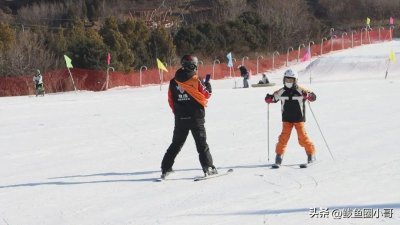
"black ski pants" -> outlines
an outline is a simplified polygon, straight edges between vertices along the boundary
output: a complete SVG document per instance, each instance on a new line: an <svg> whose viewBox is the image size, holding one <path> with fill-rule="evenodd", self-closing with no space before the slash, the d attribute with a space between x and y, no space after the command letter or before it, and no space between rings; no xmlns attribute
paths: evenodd
<svg viewBox="0 0 400 225"><path fill-rule="evenodd" d="M213 160L209 150L209 147L206 141L206 131L203 123L198 123L191 121L181 121L180 122L178 118L175 123L172 142L165 154L162 161L161 170L166 171L171 170L174 163L176 157L181 150L185 142L190 130L191 132L196 144L197 151L199 155L199 160L203 170L209 167L213 167Z"/></svg>

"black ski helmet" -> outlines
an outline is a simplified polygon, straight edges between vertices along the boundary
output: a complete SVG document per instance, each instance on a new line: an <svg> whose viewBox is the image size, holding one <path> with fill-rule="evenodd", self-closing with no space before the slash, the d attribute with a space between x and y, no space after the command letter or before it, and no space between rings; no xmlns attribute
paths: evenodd
<svg viewBox="0 0 400 225"><path fill-rule="evenodd" d="M193 72L197 71L198 65L198 58L196 56L188 55L184 55L181 60L181 64L184 69L189 71L193 71Z"/></svg>

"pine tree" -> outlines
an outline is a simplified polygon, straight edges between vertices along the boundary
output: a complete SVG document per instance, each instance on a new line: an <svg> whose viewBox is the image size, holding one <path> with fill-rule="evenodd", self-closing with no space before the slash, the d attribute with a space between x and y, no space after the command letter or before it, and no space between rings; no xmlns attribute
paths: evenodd
<svg viewBox="0 0 400 225"><path fill-rule="evenodd" d="M119 26L120 31L124 37L127 42L129 47L135 56L135 60L133 66L135 69L139 69L142 65L151 65L152 61L149 56L149 53L146 44L149 40L151 32L144 22L139 20L128 19L123 23Z"/></svg>
<svg viewBox="0 0 400 225"><path fill-rule="evenodd" d="M78 21L73 27L69 37L68 46L68 52L72 59L75 67L82 68L101 69L105 68L105 61L107 53L108 48L103 41L101 36L93 29L89 29L85 31L82 21Z"/></svg>
<svg viewBox="0 0 400 225"><path fill-rule="evenodd" d="M117 22L114 16L106 19L104 26L100 29L100 34L103 39L105 44L108 46L111 51L113 56L115 56L115 63L114 68L118 70L118 69L126 71L130 71L132 66L134 65L134 56L132 51L129 47L127 42L124 37L119 31Z"/></svg>
<svg viewBox="0 0 400 225"><path fill-rule="evenodd" d="M148 44L150 53L152 59L158 58L169 65L171 65L174 63L176 56L176 51L175 46L173 42L173 39L166 29L162 28L159 28L152 31L151 34ZM155 64L155 60L154 59L153 65Z"/></svg>

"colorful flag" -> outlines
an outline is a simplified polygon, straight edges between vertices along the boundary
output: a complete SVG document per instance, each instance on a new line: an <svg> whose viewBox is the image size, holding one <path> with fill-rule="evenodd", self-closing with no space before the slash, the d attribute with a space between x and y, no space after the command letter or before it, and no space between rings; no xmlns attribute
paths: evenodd
<svg viewBox="0 0 400 225"><path fill-rule="evenodd" d="M303 62L307 61L311 59L311 54L310 47L307 47L307 50L303 57L302 56L301 62Z"/></svg>
<svg viewBox="0 0 400 225"><path fill-rule="evenodd" d="M227 54L228 63L228 67L232 68L233 67L233 63L232 54L231 52Z"/></svg>
<svg viewBox="0 0 400 225"><path fill-rule="evenodd" d="M392 17L390 17L389 22L390 25L394 25L394 18Z"/></svg>
<svg viewBox="0 0 400 225"><path fill-rule="evenodd" d="M64 55L65 60L67 68L73 68L73 66L71 62L73 61L66 55Z"/></svg>
<svg viewBox="0 0 400 225"><path fill-rule="evenodd" d="M107 55L107 65L110 65L111 59L111 55L109 52Z"/></svg>
<svg viewBox="0 0 400 225"><path fill-rule="evenodd" d="M369 17L367 17L366 21L366 25L369 26L370 26L370 23L371 21Z"/></svg>
<svg viewBox="0 0 400 225"><path fill-rule="evenodd" d="M396 56L394 51L392 49L389 55L389 60L392 62L396 62Z"/></svg>
<svg viewBox="0 0 400 225"><path fill-rule="evenodd" d="M157 59L157 65L158 69L168 72L168 71L164 64L157 58L156 61Z"/></svg>

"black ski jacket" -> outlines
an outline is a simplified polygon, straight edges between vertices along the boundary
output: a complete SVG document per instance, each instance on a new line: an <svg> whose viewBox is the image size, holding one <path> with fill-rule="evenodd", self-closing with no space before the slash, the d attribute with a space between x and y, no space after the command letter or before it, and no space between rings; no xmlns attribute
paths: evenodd
<svg viewBox="0 0 400 225"><path fill-rule="evenodd" d="M189 93L185 91L180 87L176 81L183 83L189 82L194 85L197 85L197 91L203 95L208 99L211 95L211 85L208 83L206 86L199 78L198 80L197 75L190 73L181 68L182 69L177 70L174 78L170 80L168 95L168 101L171 108L174 113L176 122L193 122L199 124L204 124L205 120L205 111L204 106L195 100Z"/></svg>
<svg viewBox="0 0 400 225"><path fill-rule="evenodd" d="M293 123L300 122L305 122L305 115L306 111L305 103L306 99L303 96L307 94L311 96L310 101L316 101L316 95L312 92L301 87L295 84L295 87L291 88L284 87L273 93L273 98L274 102L281 101L282 121L285 122L289 122Z"/></svg>

